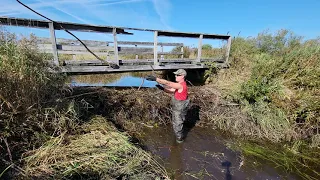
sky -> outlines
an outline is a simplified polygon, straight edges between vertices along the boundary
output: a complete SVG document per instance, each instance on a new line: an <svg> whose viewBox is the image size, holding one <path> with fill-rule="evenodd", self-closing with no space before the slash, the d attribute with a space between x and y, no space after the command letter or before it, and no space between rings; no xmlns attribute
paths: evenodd
<svg viewBox="0 0 320 180"><path fill-rule="evenodd" d="M287 29L292 31L298 35L303 36L307 39L316 38L320 36L320 0L268 0L266 1L250 0L144 0L38 0L20 0L42 14L54 20L98 25L117 26L166 30L172 31L191 32L218 34L229 34L233 36L252 37L263 31L275 32L281 29ZM38 19L43 19L29 10L19 4L14 0L0 0L0 16L16 17ZM21 33L26 35L32 33L44 37L49 36L49 31L27 28L13 28L9 27L10 31ZM87 33L76 33L81 39L104 40L112 40L112 36L107 34ZM135 32L135 37L124 36L120 36L118 40L130 40L153 41L153 34ZM170 38L163 38L159 41L182 42L197 46L197 39L190 40ZM69 36L64 32L56 32L57 36L65 38ZM213 43L220 45L222 43Z"/></svg>

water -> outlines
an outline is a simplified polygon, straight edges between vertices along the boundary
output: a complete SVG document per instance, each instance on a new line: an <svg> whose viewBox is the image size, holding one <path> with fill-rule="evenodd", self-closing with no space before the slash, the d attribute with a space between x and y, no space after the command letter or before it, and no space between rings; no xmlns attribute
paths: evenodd
<svg viewBox="0 0 320 180"><path fill-rule="evenodd" d="M107 87L148 87L146 88L154 87L157 83L153 81L149 81L145 79L142 77L137 77L127 73L123 74L115 74L109 75L111 74L103 75L89 75L71 76L69 82L67 83L72 86L77 87L81 86L82 87L97 86L102 87L100 86Z"/></svg>
<svg viewBox="0 0 320 180"><path fill-rule="evenodd" d="M271 165L260 161L249 159L245 159L240 152L235 151L226 146L226 141L217 133L213 129L207 128L193 127L189 132L184 142L180 144L175 141L174 135L171 126L166 127L152 128L145 128L140 139L144 146L163 161L168 172L172 175L174 179L224 179L228 180L259 179L283 179L283 177L290 179L300 179L292 175L288 175L284 172L279 171ZM260 169L252 168L251 163L263 164L263 165Z"/></svg>

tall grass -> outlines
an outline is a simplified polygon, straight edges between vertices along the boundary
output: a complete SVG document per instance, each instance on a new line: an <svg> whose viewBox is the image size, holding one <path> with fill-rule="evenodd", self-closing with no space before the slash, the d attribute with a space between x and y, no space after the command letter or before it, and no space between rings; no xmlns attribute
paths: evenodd
<svg viewBox="0 0 320 180"><path fill-rule="evenodd" d="M48 72L48 68L49 66L47 62L48 58L45 54L39 53L35 48L35 39L32 35L29 38L19 37L2 29L0 32L0 105L0 124L1 130L0 135L1 139L8 138L19 138L28 139L30 132L33 134L33 129L40 129L44 124L35 116L47 105L43 102L49 101L55 98L63 84L64 77L60 75Z"/></svg>
<svg viewBox="0 0 320 180"><path fill-rule="evenodd" d="M319 146L320 144L314 144L318 141L315 135L319 133L320 109L320 40L318 39L303 41L303 38L292 33L286 30L281 30L274 34L266 32L261 33L255 38L246 39L238 37L233 40L231 51L231 68L227 71L222 72L217 75L214 82L219 88L225 92L226 97L238 102L243 105L244 109L251 117L258 127L259 126L264 137L272 141L277 142L284 140L288 141L307 138L313 139L313 146Z"/></svg>

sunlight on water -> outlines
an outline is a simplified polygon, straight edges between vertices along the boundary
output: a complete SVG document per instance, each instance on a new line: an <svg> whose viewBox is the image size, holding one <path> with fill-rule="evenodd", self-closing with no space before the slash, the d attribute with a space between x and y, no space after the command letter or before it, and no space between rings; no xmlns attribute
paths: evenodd
<svg viewBox="0 0 320 180"><path fill-rule="evenodd" d="M118 87L139 87L142 83L143 81L143 85L140 87L154 87L157 83L153 81L144 80L144 83L142 77L135 77L131 75L127 75L116 77L112 77L111 79L110 75L102 75L104 76L99 75L81 76L82 75L76 76L72 76L68 84L72 86L76 87L83 86L81 87L89 86Z"/></svg>

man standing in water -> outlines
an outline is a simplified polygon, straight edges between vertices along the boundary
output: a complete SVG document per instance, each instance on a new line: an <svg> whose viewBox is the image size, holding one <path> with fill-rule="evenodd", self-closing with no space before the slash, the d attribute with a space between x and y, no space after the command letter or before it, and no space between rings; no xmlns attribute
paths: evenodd
<svg viewBox="0 0 320 180"><path fill-rule="evenodd" d="M184 137L183 128L183 122L184 124L188 103L189 105L188 90L187 85L185 79L187 73L184 69L180 69L174 72L176 82L167 81L167 80L159 78L156 77L151 75L146 77L146 79L151 81L155 81L163 85L164 85L164 87L157 85L158 88L165 91L165 92L173 94L172 99L172 121L173 127L176 137L177 142L179 143L183 142Z"/></svg>

